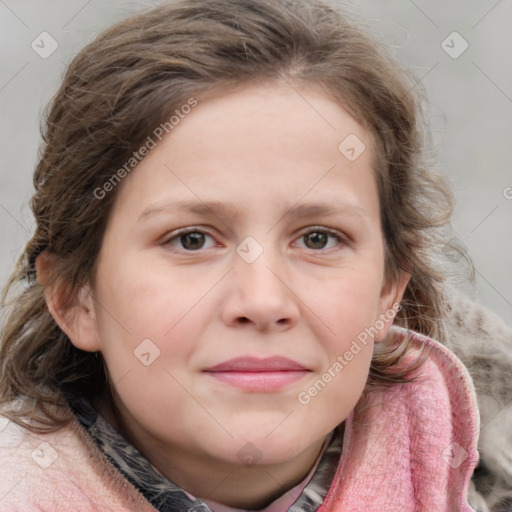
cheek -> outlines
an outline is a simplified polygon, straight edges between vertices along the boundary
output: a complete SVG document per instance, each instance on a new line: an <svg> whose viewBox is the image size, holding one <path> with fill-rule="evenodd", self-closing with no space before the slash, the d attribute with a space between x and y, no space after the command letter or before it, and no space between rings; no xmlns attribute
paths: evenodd
<svg viewBox="0 0 512 512"><path fill-rule="evenodd" d="M313 430L330 431L347 418L359 400L366 384L373 351L373 344L370 339L365 342L353 341L338 338L332 341L328 364L311 379L301 390L297 396L297 406L308 425Z"/></svg>
<svg viewBox="0 0 512 512"><path fill-rule="evenodd" d="M328 344L333 348L340 350L344 348L338 344L343 340L353 339L364 329L373 325L377 316L382 282L380 274L371 269L347 269L346 271L340 272L332 278L325 281L321 287L322 293L311 290L305 300L329 328L330 335Z"/></svg>
<svg viewBox="0 0 512 512"><path fill-rule="evenodd" d="M135 419L156 436L168 430L169 424L175 424L175 417L183 417L191 414L204 415L204 411L190 397L190 385L187 372L190 360L194 353L198 336L198 323L191 321L186 313L191 308L178 301L175 308L159 305L161 296L155 292L146 294L140 291L137 299L128 300L129 295L121 295L116 298L117 311L131 308L132 314L127 316L123 329L109 313L102 315L101 325L102 337L102 352L107 368L109 380L119 399L119 403L129 412L129 416ZM177 422L169 439L187 435L186 429L181 423ZM145 424L145 418L151 419L151 423Z"/></svg>
<svg viewBox="0 0 512 512"><path fill-rule="evenodd" d="M211 287L208 279L198 279L193 282L186 278L178 271L154 265L154 262L140 261L134 258L131 264L126 257L123 264L112 269L112 265L105 265L103 275L107 276L98 287L98 301L100 305L100 311L106 319L105 325L110 325L123 336L127 334L134 339L154 338L161 340L172 334L180 326L183 321L195 313L195 307L208 292Z"/></svg>
<svg viewBox="0 0 512 512"><path fill-rule="evenodd" d="M321 341L328 358L324 371L329 370L337 376L343 374L344 378L351 382L356 381L360 382L364 381L370 364L373 350L372 328L376 322L378 308L379 288L372 286L366 286L359 280L356 286L351 282L345 282L331 290L323 300L316 305L317 309L323 312L322 316L328 328L322 329L323 335L318 337ZM339 366L340 359L343 366L342 371ZM331 379L339 383L340 379ZM356 378L361 374L361 379Z"/></svg>
<svg viewBox="0 0 512 512"><path fill-rule="evenodd" d="M208 292L208 284L203 281L195 287L185 286L175 275L169 276L165 272L133 271L119 267L98 287L97 308L97 327L102 353L107 365L111 381L116 384L122 380L124 384L130 383L134 394L142 393L141 386L159 388L158 379L170 377L163 373L165 367L178 378L195 350L195 342L203 325L208 319L204 311L200 313L201 297Z"/></svg>
<svg viewBox="0 0 512 512"><path fill-rule="evenodd" d="M323 322L318 324L317 337L321 342L325 354L324 365L300 390L297 399L311 428L333 428L347 417L358 401L366 384L373 351L372 327L377 317L380 283L378 273L354 271L338 277L327 283L323 294L310 295L311 310L321 313L317 315Z"/></svg>

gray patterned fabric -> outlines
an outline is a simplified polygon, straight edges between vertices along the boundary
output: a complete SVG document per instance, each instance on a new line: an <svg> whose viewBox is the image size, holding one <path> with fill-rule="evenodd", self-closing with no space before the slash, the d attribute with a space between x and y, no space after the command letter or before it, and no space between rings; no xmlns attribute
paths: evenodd
<svg viewBox="0 0 512 512"><path fill-rule="evenodd" d="M478 443L480 462L474 473L469 488L468 499L473 508L480 512L512 512L512 328L496 314L456 289L446 287L444 291L446 304L443 321L444 337L440 341L459 357L467 368L473 380L477 396L481 426Z"/></svg>
<svg viewBox="0 0 512 512"><path fill-rule="evenodd" d="M105 456L124 477L160 512L191 511L212 511L202 499L192 497L182 489L154 471L149 461L102 417L93 408L84 398L68 390L66 393L69 406L79 421ZM316 470L308 483L292 506L287 510L290 512L310 512L317 511L325 497L331 484L341 456L343 432L343 424L333 431L330 442L322 455Z"/></svg>

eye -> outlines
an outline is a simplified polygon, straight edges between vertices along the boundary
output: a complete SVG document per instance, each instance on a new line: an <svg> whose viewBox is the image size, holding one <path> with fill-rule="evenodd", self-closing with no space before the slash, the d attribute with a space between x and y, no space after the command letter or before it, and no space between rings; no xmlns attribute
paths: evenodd
<svg viewBox="0 0 512 512"><path fill-rule="evenodd" d="M336 232L322 228L314 228L302 235L298 240L303 240L306 249L321 250L330 249L338 245L343 243L343 239Z"/></svg>
<svg viewBox="0 0 512 512"><path fill-rule="evenodd" d="M190 229L187 231L183 231L179 232L170 238L163 242L163 245L169 245L185 251L194 251L215 246L215 242L211 236L197 229ZM207 239L209 239L213 242L206 248L205 245Z"/></svg>
<svg viewBox="0 0 512 512"><path fill-rule="evenodd" d="M189 252L198 251L202 249L207 249L215 246L215 241L212 236L196 228L189 228L176 232L161 244L165 246L171 246L179 250ZM294 245L303 248L319 251L330 249L344 243L344 239L335 231L324 228L313 228L300 236L298 240ZM303 240L303 244L299 243Z"/></svg>

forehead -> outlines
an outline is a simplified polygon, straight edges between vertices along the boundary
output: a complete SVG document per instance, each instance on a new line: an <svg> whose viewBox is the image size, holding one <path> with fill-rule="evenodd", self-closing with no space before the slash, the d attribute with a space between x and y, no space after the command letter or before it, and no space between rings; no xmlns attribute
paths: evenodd
<svg viewBox="0 0 512 512"><path fill-rule="evenodd" d="M175 200L215 201L220 202L237 200L245 209L272 201L274 205L299 203L306 196L317 203L323 198L330 199L334 196L359 205L362 209L374 206L376 195L373 165L374 151L370 133L363 127L340 105L327 96L321 88L313 85L297 88L285 82L243 86L224 95L204 99L198 98L198 104L144 159L130 176L123 182L118 201L134 203L139 215L152 204Z"/></svg>

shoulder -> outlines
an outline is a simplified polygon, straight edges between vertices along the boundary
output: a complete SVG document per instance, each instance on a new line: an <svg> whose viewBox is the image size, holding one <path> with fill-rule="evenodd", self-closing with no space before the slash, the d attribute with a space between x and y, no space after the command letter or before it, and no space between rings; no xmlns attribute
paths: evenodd
<svg viewBox="0 0 512 512"><path fill-rule="evenodd" d="M393 335L397 343L408 337L408 352L402 364L414 361L423 352L427 352L426 361L417 369L415 382L367 388L347 421L342 455L335 485L331 492L333 507L325 510L350 510L363 508L367 511L391 512L399 508L404 512L431 510L442 512L466 512L470 510L467 500L468 485L478 459L477 444L479 425L475 394L468 372L458 358L439 342L405 329L393 328ZM417 508L422 503L428 503L430 508Z"/></svg>
<svg viewBox="0 0 512 512"><path fill-rule="evenodd" d="M418 386L411 385L418 392L423 391L425 382L435 385L434 392L446 395L457 402L461 401L471 409L476 415L477 407L476 394L471 375L466 366L455 352L442 343L419 333L393 326L393 338L398 342L404 338L408 337L408 357L404 359L405 364L412 361L422 353L426 353L425 363L418 369L417 376ZM410 386L406 385L399 388L400 392Z"/></svg>
<svg viewBox="0 0 512 512"><path fill-rule="evenodd" d="M443 320L445 335L443 342L463 361L471 376L476 390L482 427L478 444L481 458L481 464L474 478L475 485L491 505L501 502L512 502L512 456L512 436L510 426L512 422L512 327L508 325L495 313L476 301L455 289L449 289L445 291L446 314Z"/></svg>
<svg viewBox="0 0 512 512"><path fill-rule="evenodd" d="M457 443L464 444L467 453L477 460L476 445L480 426L476 394L471 375L466 367L456 354L441 343L421 334L401 328L393 327L393 336L398 342L406 336L408 340L408 355L404 360L404 364L414 361L420 354L425 353L425 362L414 372L415 382L380 388L373 393L389 402L389 408L398 408L407 419L411 435L425 436L424 426L429 425L429 431L426 436L431 439L456 437Z"/></svg>
<svg viewBox="0 0 512 512"><path fill-rule="evenodd" d="M53 432L43 433L35 433L9 420L4 416L0 416L0 510L7 512L20 511L50 510L56 512L74 510L82 512L91 512L99 509L119 512L138 511L154 511L153 507L140 495L104 457L77 421L71 418L69 425Z"/></svg>
<svg viewBox="0 0 512 512"><path fill-rule="evenodd" d="M448 288L444 291L446 311L442 320L445 333L444 344L458 355L468 367L472 365L478 365L478 359L484 356L495 358L497 362L502 358L502 364L512 366L512 327L506 324L500 316L475 300L454 288Z"/></svg>
<svg viewBox="0 0 512 512"><path fill-rule="evenodd" d="M63 463L69 456L69 433L64 429L57 432L42 434L36 434L21 426L2 415L0 419L0 482L1 510L9 511L14 510L41 510L41 505L38 499L31 498L43 490L47 493L54 493L53 486L57 486L57 468L62 469ZM67 454L63 455L62 443L68 444Z"/></svg>
<svg viewBox="0 0 512 512"><path fill-rule="evenodd" d="M429 425L429 431L426 437L432 439L453 438L450 443L455 442L464 448L464 454L476 461L479 457L476 448L480 426L476 393L471 375L466 367L456 354L441 343L421 334L395 327L394 334L398 339L406 335L409 339L409 349L411 360L422 352L427 352L424 364L417 369L416 381L380 391L387 397L396 397L408 418L411 428L411 435L425 435L422 431L424 426Z"/></svg>

